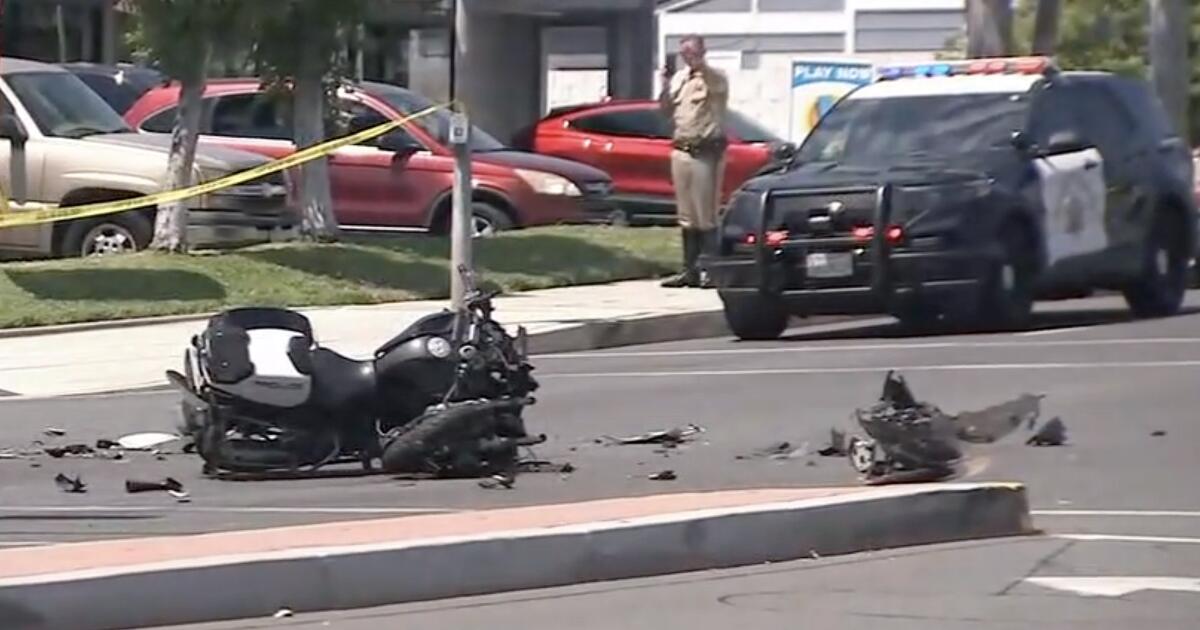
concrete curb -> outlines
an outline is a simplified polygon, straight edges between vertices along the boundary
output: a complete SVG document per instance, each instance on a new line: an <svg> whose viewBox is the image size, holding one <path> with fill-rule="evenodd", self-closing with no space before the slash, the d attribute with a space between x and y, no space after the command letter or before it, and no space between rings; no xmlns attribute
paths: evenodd
<svg viewBox="0 0 1200 630"><path fill-rule="evenodd" d="M32 577L0 581L0 619L12 630L63 628L98 630L267 617L283 606L296 611L347 609L793 560L916 545L1034 533L1024 486L1017 484L948 484L879 488L833 497L669 514L659 516L481 535L335 548L308 549Z"/></svg>
<svg viewBox="0 0 1200 630"><path fill-rule="evenodd" d="M597 321L590 321L562 329L529 335L530 354L548 354L585 351L626 346L727 336L731 334L721 310L714 310Z"/></svg>
<svg viewBox="0 0 1200 630"><path fill-rule="evenodd" d="M0 329L0 339L7 339L103 330L130 328L160 324L165 324L196 321L203 321L211 317L213 313L203 313L201 314L186 314L98 321L19 328Z"/></svg>

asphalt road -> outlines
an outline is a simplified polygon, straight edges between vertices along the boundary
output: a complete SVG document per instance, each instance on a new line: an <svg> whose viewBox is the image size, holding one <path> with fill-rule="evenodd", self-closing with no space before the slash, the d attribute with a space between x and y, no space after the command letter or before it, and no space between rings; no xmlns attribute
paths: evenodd
<svg viewBox="0 0 1200 630"><path fill-rule="evenodd" d="M1017 334L908 337L891 325L856 325L809 331L774 343L741 343L719 339L539 358L540 403L529 412L530 428L550 435L549 443L535 450L541 458L575 465L575 474L524 474L512 491L485 491L472 482L401 482L386 476L328 475L319 478L237 482L202 479L194 456L130 454L121 462L96 459L0 459L0 546L249 528L335 520L717 488L852 484L855 476L844 459L806 455L783 460L737 458L781 440L814 451L824 445L831 425L852 429L849 412L875 400L886 369L899 368L919 396L952 412L983 407L1028 392L1044 393L1043 417L1060 416L1069 427L1069 447L1028 448L1024 430L997 445L973 448L965 479L1026 481L1039 522L1066 531L1140 532L1160 536L1193 536L1189 518L1148 519L1142 510L1188 511L1200 503L1195 444L1199 443L1200 314L1131 323L1118 299L1057 304L1039 317L1039 330ZM0 447L23 448L36 439L58 444L93 441L136 431L171 430L177 420L177 397L170 392L157 392L48 401L0 401ZM597 445L600 436L633 434L688 423L707 429L694 444L662 454L653 447ZM125 495L125 479L158 479L168 475L185 483L192 501L183 505L164 494ZM52 478L58 473L80 474L90 490L85 494L60 493ZM677 482L649 481L647 474L674 469ZM1100 522L1103 512L1125 510L1133 515ZM41 433L49 425L68 433L55 439Z"/></svg>

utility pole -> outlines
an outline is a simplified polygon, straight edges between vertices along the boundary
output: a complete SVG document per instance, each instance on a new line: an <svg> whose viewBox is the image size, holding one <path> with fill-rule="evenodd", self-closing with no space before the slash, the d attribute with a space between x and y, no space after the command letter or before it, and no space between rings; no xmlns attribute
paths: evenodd
<svg viewBox="0 0 1200 630"><path fill-rule="evenodd" d="M459 268L473 269L472 243L472 172L470 142L470 126L467 114L457 100L457 78L456 69L459 52L459 31L464 19L463 0L451 0L450 56L450 98L453 102L454 111L451 121L449 139L453 149L455 163L450 227L451 243L450 268L451 276L451 304L453 309L458 310L464 306L465 286Z"/></svg>
<svg viewBox="0 0 1200 630"><path fill-rule="evenodd" d="M1181 137L1188 140L1188 89L1190 74L1188 35L1191 23L1189 0L1149 0L1150 19L1150 57L1152 69L1152 82L1161 101Z"/></svg>

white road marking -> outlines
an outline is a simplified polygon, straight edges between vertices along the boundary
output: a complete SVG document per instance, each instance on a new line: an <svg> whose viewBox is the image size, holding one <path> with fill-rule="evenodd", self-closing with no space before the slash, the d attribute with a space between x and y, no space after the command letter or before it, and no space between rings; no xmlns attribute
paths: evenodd
<svg viewBox="0 0 1200 630"><path fill-rule="evenodd" d="M904 372L1000 371L1011 370L1081 370L1147 368L1189 368L1200 367L1200 359L1179 361L1147 361L1076 363L1063 362L1057 363L960 364L938 365L914 365L904 366L896 365L849 367L826 367L726 370L631 371L613 372L594 372L543 374L538 378L549 379L627 378L717 377L736 376L877 373L893 370Z"/></svg>
<svg viewBox="0 0 1200 630"><path fill-rule="evenodd" d="M0 506L0 512L35 512L58 513L124 512L137 513L170 511L182 512L235 513L322 514L405 514L456 513L473 511L441 508L329 507L291 507L185 506L44 506Z"/></svg>
<svg viewBox="0 0 1200 630"><path fill-rule="evenodd" d="M1200 517L1200 511L1158 510L1032 510L1031 514L1039 516L1087 517Z"/></svg>
<svg viewBox="0 0 1200 630"><path fill-rule="evenodd" d="M1080 347L1200 344L1200 338L1190 337L1166 337L1162 338L1135 338L1080 340L1058 340L1031 342L1011 341L989 341L887 343L840 345L796 345L787 347L686 350L601 352L549 354L536 357L544 359L592 359L690 356L755 355L800 353L855 352L863 351L969 349L1014 348Z"/></svg>
<svg viewBox="0 0 1200 630"><path fill-rule="evenodd" d="M1037 337L1054 335L1078 331L1090 329L1090 326L1074 326L1076 327L1054 328L1017 333L1016 336L1021 337Z"/></svg>
<svg viewBox="0 0 1200 630"><path fill-rule="evenodd" d="M1121 577L1029 577L1023 581L1051 589L1073 593L1087 597L1118 597L1144 590L1158 590L1200 593L1200 579L1187 577L1133 577L1129 576Z"/></svg>
<svg viewBox="0 0 1200 630"><path fill-rule="evenodd" d="M1055 534L1054 537L1058 538L1089 542L1128 542L1158 544L1200 544L1200 538L1188 537L1169 537L1153 536L1106 534Z"/></svg>

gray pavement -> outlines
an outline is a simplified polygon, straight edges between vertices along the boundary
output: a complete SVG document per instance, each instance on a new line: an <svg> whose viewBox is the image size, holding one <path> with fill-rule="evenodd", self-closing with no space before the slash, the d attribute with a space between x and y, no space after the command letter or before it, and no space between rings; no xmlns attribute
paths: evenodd
<svg viewBox="0 0 1200 630"><path fill-rule="evenodd" d="M529 411L530 428L548 434L551 442L535 451L540 457L577 466L574 475L532 474L521 477L513 491L486 491L471 482L401 482L386 476L327 475L314 479L230 482L201 479L197 458L185 455L128 454L128 462L70 459L0 460L0 542L2 546L234 529L669 492L744 487L835 485L855 483L845 459L807 456L781 461L736 458L783 439L814 451L824 445L831 424L850 429L849 411L876 398L885 370L900 367L917 394L951 412L985 406L1028 391L1047 393L1043 417L1061 416L1069 428L1072 445L1061 448L1024 447L1024 431L997 445L974 448L964 477L971 481L1012 480L1027 482L1038 522L1067 522L1077 528L1092 528L1099 511L1135 511L1124 520L1162 535L1187 534L1173 520L1151 521L1137 510L1187 511L1200 504L1200 486L1182 481L1196 476L1200 425L1193 420L1200 403L1200 314L1131 323L1120 300L1102 299L1052 305L1032 333L909 337L892 325L846 324L805 331L775 343L742 343L718 339L544 357L536 361L544 384L539 404ZM49 425L68 430L56 443L89 442L134 431L171 430L177 420L178 399L168 391L36 401L0 401L0 447L25 447ZM662 454L652 448L595 444L599 436L631 434L693 422L708 429L695 444ZM169 475L185 483L193 501L182 505L165 495L126 495L122 487L126 478L159 478ZM56 473L83 474L88 494L64 494L52 482ZM649 481L645 475L665 469L677 471L677 482Z"/></svg>

